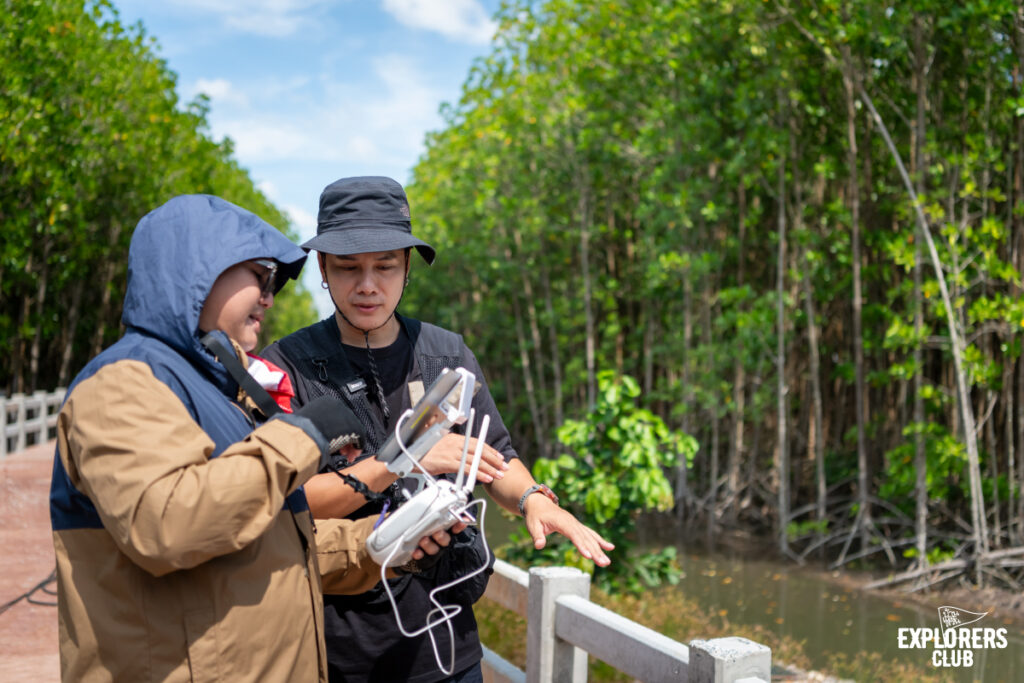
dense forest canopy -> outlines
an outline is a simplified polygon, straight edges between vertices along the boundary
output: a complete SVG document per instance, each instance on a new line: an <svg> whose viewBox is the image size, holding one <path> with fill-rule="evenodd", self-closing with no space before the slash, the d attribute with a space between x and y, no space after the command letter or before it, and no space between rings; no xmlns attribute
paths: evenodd
<svg viewBox="0 0 1024 683"><path fill-rule="evenodd" d="M991 559L985 571L1004 572L1006 549L1024 540L1024 364L1020 351L1024 322L1020 275L1024 259L1024 10L1019 2L737 0L711 3L694 0L550 0L506 3L492 54L474 65L459 102L445 109L445 129L431 135L409 191L418 231L439 248L439 259L406 299L420 314L464 332L483 364L522 452L529 461L563 454L555 430L595 405L599 373L608 369L638 379L643 405L700 442L699 455L674 473L675 514L713 529L741 525L774 529L781 552L805 554L822 548L830 557L887 556L895 563L947 561L954 569L963 553Z"/></svg>
<svg viewBox="0 0 1024 683"><path fill-rule="evenodd" d="M180 102L175 92L176 76L156 54L142 27L122 27L115 8L104 0L49 0L42 2L3 0L0 4L0 245L0 391L9 394L64 386L85 362L119 336L129 240L138 219L173 196L186 193L215 194L252 211L286 231L289 220L257 190L247 172L233 159L231 141L214 142L208 132L206 101ZM269 339L316 319L309 294L292 284L278 297L262 334Z"/></svg>
<svg viewBox="0 0 1024 683"><path fill-rule="evenodd" d="M416 231L440 249L436 265L416 271L404 308L466 334L488 375L526 461L595 462L583 439L561 444L558 435L599 407L628 421L636 413L607 398L634 401L696 444L671 472L673 514L689 524L773 530L780 552L843 559L870 557L988 572L1009 581L1024 537L1024 309L1020 274L1024 265L1024 9L1019 2L700 0L526 0L505 3L491 54L474 65L458 102L444 108L445 127L430 136L409 189ZM231 142L210 139L206 101L179 102L172 74L141 27L123 27L109 2L2 0L0 7L0 353L0 391L10 393L64 385L89 357L118 337L128 239L139 217L175 194L216 193L286 229L287 223L232 157ZM294 287L278 300L266 337L278 337L314 318L309 294ZM630 376L640 393L615 391L611 376ZM622 444L611 422L593 437ZM610 488L601 514L614 514Z"/></svg>

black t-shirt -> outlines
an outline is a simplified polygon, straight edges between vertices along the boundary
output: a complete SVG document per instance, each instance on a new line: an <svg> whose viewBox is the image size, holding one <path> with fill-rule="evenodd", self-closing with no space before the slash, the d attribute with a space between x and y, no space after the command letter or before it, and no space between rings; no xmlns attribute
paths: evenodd
<svg viewBox="0 0 1024 683"><path fill-rule="evenodd" d="M330 682L382 683L396 681L431 683L449 678L438 669L428 635L406 638L399 631L390 602L379 585L364 594L353 596L324 595L325 630ZM438 361L447 367L456 362L477 375L479 386L472 401L479 419L490 414L491 424L486 442L509 459L517 456L473 353L461 341L441 343L440 339L453 333L395 315L403 327L397 340L391 346L371 350L389 407L390 417L383 429L392 429L403 411L412 406L408 383L436 375ZM380 405L365 347L343 345L333 317L299 331L263 350L261 355L288 371L297 392L292 406L297 409L322 394L344 398L344 387L357 378L366 383L356 393L366 397L367 419ZM406 630L419 630L434 605L429 601L429 590L441 582L427 571L422 575L409 575L391 580ZM482 653L471 605L475 597L463 599L445 592L440 597L441 604L460 603L464 608L451 622L455 636L456 673L480 661ZM447 576L464 574L465 564L451 570L452 562L469 562L474 569L483 562L481 543L460 540L461 533L439 562L435 575L448 562ZM434 628L442 662L448 666L451 645L445 625ZM378 513L380 504L368 504L348 518L357 518ZM429 369L417 367L424 362L432 365ZM422 342L428 333L434 341ZM472 581L460 585L467 588Z"/></svg>
<svg viewBox="0 0 1024 683"><path fill-rule="evenodd" d="M413 363L413 346L405 331L401 329L395 342L388 346L369 350L365 347L343 344L345 355L352 367L366 383L370 402L380 411L381 420L392 430L405 405L406 381L412 371ZM385 420L376 383L379 378L388 406L390 419ZM370 356L371 352L378 377L375 377L371 367Z"/></svg>

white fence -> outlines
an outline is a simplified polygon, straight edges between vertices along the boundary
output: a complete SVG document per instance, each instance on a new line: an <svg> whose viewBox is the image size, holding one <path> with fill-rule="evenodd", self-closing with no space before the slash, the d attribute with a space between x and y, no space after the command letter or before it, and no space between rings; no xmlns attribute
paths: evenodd
<svg viewBox="0 0 1024 683"><path fill-rule="evenodd" d="M65 394L65 388L59 388L51 393L38 391L30 395L15 394L10 397L0 396L0 426L2 433L0 440L0 460L9 453L21 451L29 446L39 444L55 438L57 415Z"/></svg>
<svg viewBox="0 0 1024 683"><path fill-rule="evenodd" d="M485 646L483 664L484 683L584 683L587 678L587 659L588 653L638 680L656 682L681 681L691 683L754 683L770 681L771 650L767 647L739 637L691 641L688 645L678 642L589 601L590 576L576 569L564 567L531 568L528 573L498 559L485 595L507 609L527 618L527 671L521 671Z"/></svg>

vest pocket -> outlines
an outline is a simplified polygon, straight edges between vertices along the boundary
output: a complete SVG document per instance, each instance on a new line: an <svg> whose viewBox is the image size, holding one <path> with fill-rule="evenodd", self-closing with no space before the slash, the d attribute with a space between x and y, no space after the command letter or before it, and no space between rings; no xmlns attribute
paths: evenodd
<svg viewBox="0 0 1024 683"><path fill-rule="evenodd" d="M218 660L217 625L213 608L200 608L185 612L184 616L188 650L189 664L192 682L207 681L219 681Z"/></svg>

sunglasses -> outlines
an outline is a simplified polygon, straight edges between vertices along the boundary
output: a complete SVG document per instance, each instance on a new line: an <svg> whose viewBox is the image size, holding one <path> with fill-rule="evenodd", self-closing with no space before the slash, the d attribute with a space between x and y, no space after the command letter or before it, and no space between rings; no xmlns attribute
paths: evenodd
<svg viewBox="0 0 1024 683"><path fill-rule="evenodd" d="M266 269L258 274L260 286L261 297L268 297L275 293L276 278L278 267L277 262L271 259L252 259L250 262Z"/></svg>

